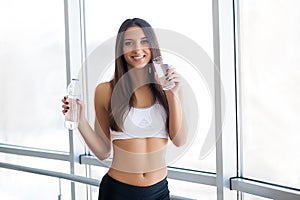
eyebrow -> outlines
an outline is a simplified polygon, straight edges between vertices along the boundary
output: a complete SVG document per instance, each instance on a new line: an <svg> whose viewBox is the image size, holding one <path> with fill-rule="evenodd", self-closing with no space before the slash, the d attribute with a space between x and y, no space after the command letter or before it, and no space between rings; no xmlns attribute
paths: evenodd
<svg viewBox="0 0 300 200"><path fill-rule="evenodd" d="M124 41L127 40L134 40L130 38L125 38ZM143 40L141 39L147 39L147 37L143 37L139 39Z"/></svg>

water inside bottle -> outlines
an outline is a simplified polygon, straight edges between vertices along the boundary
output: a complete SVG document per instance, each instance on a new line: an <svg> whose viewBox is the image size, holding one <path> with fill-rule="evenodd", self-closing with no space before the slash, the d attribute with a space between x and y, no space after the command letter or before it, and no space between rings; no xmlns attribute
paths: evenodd
<svg viewBox="0 0 300 200"><path fill-rule="evenodd" d="M155 69L157 73L159 79L159 83L162 85L163 89L164 90L168 90L173 88L174 86L175 88L175 83L172 81L170 81L166 80L166 78L165 74L167 73L166 69L168 68L168 64L165 64L153 62Z"/></svg>
<svg viewBox="0 0 300 200"><path fill-rule="evenodd" d="M76 102L76 99L78 99L74 96L69 96L67 100L69 102L68 107L69 105L69 111L66 113L65 118L65 127L70 130L73 130L77 128L78 127L78 123L80 111L79 107Z"/></svg>

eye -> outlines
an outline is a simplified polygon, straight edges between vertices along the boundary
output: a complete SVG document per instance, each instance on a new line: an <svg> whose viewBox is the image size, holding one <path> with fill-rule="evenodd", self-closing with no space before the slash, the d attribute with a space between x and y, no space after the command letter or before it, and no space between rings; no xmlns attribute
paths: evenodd
<svg viewBox="0 0 300 200"><path fill-rule="evenodd" d="M128 47L133 46L134 42L133 44L133 41L125 41L124 44L126 46L130 46Z"/></svg>
<svg viewBox="0 0 300 200"><path fill-rule="evenodd" d="M149 45L149 43L148 39L143 39L143 41L142 39L140 43L143 45Z"/></svg>

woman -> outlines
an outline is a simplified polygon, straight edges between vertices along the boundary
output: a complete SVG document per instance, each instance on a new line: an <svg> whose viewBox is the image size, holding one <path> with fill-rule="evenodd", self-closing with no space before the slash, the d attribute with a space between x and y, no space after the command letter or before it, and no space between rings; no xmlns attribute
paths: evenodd
<svg viewBox="0 0 300 200"><path fill-rule="evenodd" d="M156 37L152 28L145 20L135 18L125 20L119 29L116 41L115 56L115 71L113 79L109 82L102 83L97 86L95 92L95 108L96 116L95 131L90 127L84 115L84 106L82 102L77 101L81 108L81 112L78 129L89 147L100 160L104 160L110 156L111 150L113 150L113 157L112 164L107 173L102 179L99 192L99 199L111 200L116 199L124 200L145 199L153 200L158 199L170 199L167 180L167 171L164 157L169 138L176 146L180 146L184 144L186 140L186 133L183 127L183 117L179 99L180 85L180 78L173 66L169 68L166 75L166 81L175 81L175 87L168 90L162 90L162 86L158 84L157 77L152 64L152 60L161 55ZM68 110L67 96L63 100L64 115Z"/></svg>

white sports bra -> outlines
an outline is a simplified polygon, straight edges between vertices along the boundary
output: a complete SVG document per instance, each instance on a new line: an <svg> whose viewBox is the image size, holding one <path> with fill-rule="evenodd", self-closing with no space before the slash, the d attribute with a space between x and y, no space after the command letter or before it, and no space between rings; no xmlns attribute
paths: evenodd
<svg viewBox="0 0 300 200"><path fill-rule="evenodd" d="M110 131L112 140L122 139L143 138L152 138L150 137L159 138L168 138L168 133L165 126L167 116L164 107L156 101L153 105L145 108L139 108L131 107L131 108L124 119L123 130L125 131L123 132Z"/></svg>

